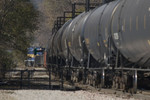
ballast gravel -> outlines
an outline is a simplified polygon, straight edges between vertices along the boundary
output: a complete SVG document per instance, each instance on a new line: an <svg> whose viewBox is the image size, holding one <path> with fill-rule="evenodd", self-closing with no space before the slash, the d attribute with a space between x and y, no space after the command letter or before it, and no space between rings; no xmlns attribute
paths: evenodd
<svg viewBox="0 0 150 100"><path fill-rule="evenodd" d="M131 97L129 98L121 96L119 96L119 97L114 94L102 94L98 92L93 92L92 94L92 92L80 90L81 91L67 91L51 90L0 90L0 100L139 100L137 99L131 98Z"/></svg>

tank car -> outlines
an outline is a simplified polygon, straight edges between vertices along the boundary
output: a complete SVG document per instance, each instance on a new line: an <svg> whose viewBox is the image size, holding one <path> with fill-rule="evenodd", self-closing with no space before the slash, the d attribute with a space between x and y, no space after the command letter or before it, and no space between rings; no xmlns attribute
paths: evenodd
<svg viewBox="0 0 150 100"><path fill-rule="evenodd" d="M87 12L84 12L78 16L74 19L72 21L69 26L69 28L67 32L67 36L68 46L71 53L78 62L83 63L83 61L87 60L87 48L85 46L84 38L83 34L84 32L83 28L87 19L90 14L90 12L86 13Z"/></svg>
<svg viewBox="0 0 150 100"><path fill-rule="evenodd" d="M112 16L111 31L111 32L115 45L117 48L125 58L131 62L139 64L141 66L149 66L150 62L150 41L149 39L150 35L148 34L150 31L150 27L149 29L150 23L149 15L150 13L150 6L149 8L150 1L148 0L121 0L121 2L116 5L116 10L115 8L114 12Z"/></svg>

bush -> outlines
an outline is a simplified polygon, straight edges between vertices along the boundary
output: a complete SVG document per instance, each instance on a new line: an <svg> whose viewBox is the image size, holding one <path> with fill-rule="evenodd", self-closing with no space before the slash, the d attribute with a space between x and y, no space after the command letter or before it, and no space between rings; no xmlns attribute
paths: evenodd
<svg viewBox="0 0 150 100"><path fill-rule="evenodd" d="M0 80L2 77L2 80L5 76L5 71L6 71L15 67L16 67L16 66L13 60L12 59L12 54L7 52L7 51L0 50Z"/></svg>

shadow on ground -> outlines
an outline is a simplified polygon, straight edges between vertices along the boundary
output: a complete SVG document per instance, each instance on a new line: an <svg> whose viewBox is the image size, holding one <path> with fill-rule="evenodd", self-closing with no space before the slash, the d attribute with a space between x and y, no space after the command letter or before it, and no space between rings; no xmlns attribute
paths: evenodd
<svg viewBox="0 0 150 100"><path fill-rule="evenodd" d="M52 83L51 85L43 83L35 83L29 82L31 83L27 82L23 82L22 85L20 82L16 81L9 81L7 82L0 82L0 90L23 90L21 89L26 90L24 89L28 90L32 89L32 90L36 89L34 90L55 90L70 91L76 91L83 90L79 87L77 87L69 85L63 85L63 89L62 86L62 85L58 83Z"/></svg>

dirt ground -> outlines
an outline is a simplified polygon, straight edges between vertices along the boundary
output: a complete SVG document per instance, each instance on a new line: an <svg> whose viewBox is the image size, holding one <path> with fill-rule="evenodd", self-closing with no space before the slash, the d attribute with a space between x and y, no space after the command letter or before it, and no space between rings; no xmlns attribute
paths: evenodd
<svg viewBox="0 0 150 100"><path fill-rule="evenodd" d="M67 91L51 90L0 90L0 100L139 100L137 99L131 98L117 97L116 95L112 94L107 94L109 95L98 93L100 92L92 92L80 90L81 91Z"/></svg>

